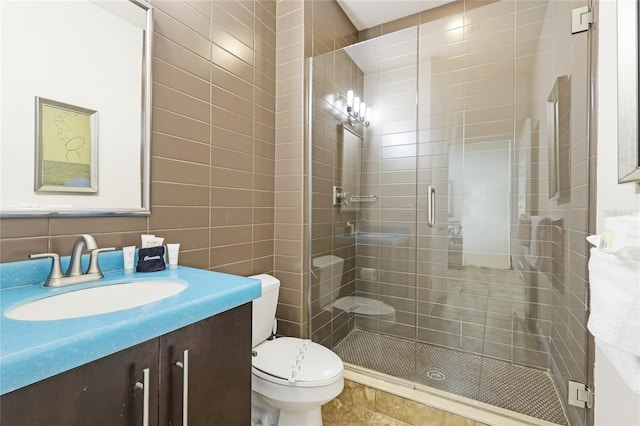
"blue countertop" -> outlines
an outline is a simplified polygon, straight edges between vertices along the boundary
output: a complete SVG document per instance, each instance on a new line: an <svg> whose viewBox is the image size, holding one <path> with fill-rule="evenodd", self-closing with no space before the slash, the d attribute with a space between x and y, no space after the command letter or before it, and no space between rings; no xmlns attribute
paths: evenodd
<svg viewBox="0 0 640 426"><path fill-rule="evenodd" d="M50 260L18 262L0 265L0 305L2 312L0 319L0 395L4 394L159 336L249 302L262 295L260 280L180 266L176 269L168 269L158 272L125 274L122 269L122 252L100 254L100 264L106 277L98 282L55 288L46 288L42 284L48 273ZM175 295L156 302L125 310L80 318L48 321L25 321L9 319L4 314L6 310L22 303L65 292L102 285L148 279L181 281L188 286L185 290Z"/></svg>

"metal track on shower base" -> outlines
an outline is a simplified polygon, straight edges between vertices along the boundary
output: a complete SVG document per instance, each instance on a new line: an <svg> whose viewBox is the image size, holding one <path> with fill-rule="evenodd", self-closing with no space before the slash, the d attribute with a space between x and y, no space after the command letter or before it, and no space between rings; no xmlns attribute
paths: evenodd
<svg viewBox="0 0 640 426"><path fill-rule="evenodd" d="M437 389L526 415L561 425L569 424L557 392L551 378L547 372L532 368L520 366L482 356L406 340L363 330L355 329L333 349L344 362ZM432 371L439 371L445 376L445 380L434 380L427 374Z"/></svg>

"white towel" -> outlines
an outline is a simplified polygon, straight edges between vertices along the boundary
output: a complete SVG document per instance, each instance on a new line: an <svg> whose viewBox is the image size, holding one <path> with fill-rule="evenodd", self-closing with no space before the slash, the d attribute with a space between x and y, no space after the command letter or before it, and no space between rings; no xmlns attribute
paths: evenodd
<svg viewBox="0 0 640 426"><path fill-rule="evenodd" d="M543 216L531 216L531 238L529 248L529 253L525 257L529 264L540 271L546 272L550 272L550 261L552 240L552 222L550 218Z"/></svg>
<svg viewBox="0 0 640 426"><path fill-rule="evenodd" d="M596 337L595 339L597 346L611 364L621 376L625 383L636 395L640 396L640 357L636 356L624 351L618 349L605 343Z"/></svg>
<svg viewBox="0 0 640 426"><path fill-rule="evenodd" d="M589 262L590 314L587 326L596 339L604 354L620 374L624 381L640 397L640 235L638 235L640 216L636 216L631 221L620 219L607 220L603 236L591 236L586 239L597 247L591 249ZM617 244L612 243L617 240Z"/></svg>
<svg viewBox="0 0 640 426"><path fill-rule="evenodd" d="M531 236L531 217L527 214L522 214L518 220L517 229L516 235L517 241L521 246L528 247L530 246Z"/></svg>

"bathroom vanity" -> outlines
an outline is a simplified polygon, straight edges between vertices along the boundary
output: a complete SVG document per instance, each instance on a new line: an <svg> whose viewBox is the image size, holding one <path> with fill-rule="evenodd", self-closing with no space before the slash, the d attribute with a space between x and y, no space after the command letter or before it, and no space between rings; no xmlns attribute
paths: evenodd
<svg viewBox="0 0 640 426"><path fill-rule="evenodd" d="M105 285L128 279L169 279L186 282L187 288L178 294L144 306L89 317L47 321L20 321L7 318L5 312L13 306L42 296L42 292L74 291L74 289L47 289L38 284L5 287L13 271L3 269L0 278L5 286L0 292L3 313L0 323L2 338L0 349L1 424L66 425L149 425L186 424L182 416L188 417L189 424L250 424L251 405L251 301L261 295L260 282L248 278L183 267L126 278L122 272L105 273ZM105 258L113 259L115 255L104 253Z"/></svg>
<svg viewBox="0 0 640 426"><path fill-rule="evenodd" d="M145 405L144 398L148 391L148 425L183 425L184 400L187 401L189 423L196 425L213 424L227 425L250 424L251 373L251 303L238 307L164 335L12 392L1 397L0 424L13 425L25 424L44 425L142 425ZM188 364L188 381L185 387L185 364ZM145 368L148 376L145 389ZM185 350L189 356L185 363Z"/></svg>

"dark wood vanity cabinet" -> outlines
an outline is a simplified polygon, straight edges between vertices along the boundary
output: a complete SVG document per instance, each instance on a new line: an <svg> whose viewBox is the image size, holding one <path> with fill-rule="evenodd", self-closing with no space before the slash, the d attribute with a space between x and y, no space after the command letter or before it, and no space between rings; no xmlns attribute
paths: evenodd
<svg viewBox="0 0 640 426"><path fill-rule="evenodd" d="M167 401L166 406L160 408L160 425L182 425L183 405L184 395L183 391L184 355L188 350L188 426L209 425L237 425L246 426L251 424L251 304L247 304L160 337L160 361L161 365L160 386L160 401ZM176 366L177 362L183 363L183 368Z"/></svg>
<svg viewBox="0 0 640 426"><path fill-rule="evenodd" d="M119 352L4 395L0 399L0 426L44 425L56 426L85 425L142 425L143 411L143 390L135 388L135 382L143 382L143 369L148 368L152 371L158 371L158 340L154 339ZM158 399L150 400L149 414L156 414L150 417L149 424L157 424ZM150 396L158 393L158 380L150 380Z"/></svg>
<svg viewBox="0 0 640 426"><path fill-rule="evenodd" d="M144 370L149 369L148 387L149 395L148 425L183 425L183 400L187 401L188 424L192 426L205 425L250 425L251 395L251 302L238 307L119 352L4 395L0 399L0 426L40 425L45 426L86 426L143 425L144 390L135 385L144 383ZM188 371L187 398L184 397L184 371Z"/></svg>

